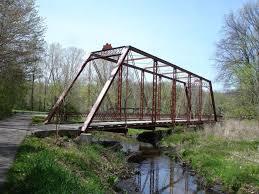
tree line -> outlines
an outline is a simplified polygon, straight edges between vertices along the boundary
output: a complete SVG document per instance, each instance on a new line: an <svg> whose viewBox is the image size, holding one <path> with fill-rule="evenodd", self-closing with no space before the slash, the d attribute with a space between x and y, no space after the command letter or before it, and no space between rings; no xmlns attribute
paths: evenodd
<svg viewBox="0 0 259 194"><path fill-rule="evenodd" d="M13 109L18 109L40 111L48 111L62 91L64 90L74 77L85 57L85 53L82 49L73 47L65 48L59 43L55 43L47 44L44 39L44 34L46 27L43 20L39 15L34 0L4 0L0 2L0 111L0 118L10 115ZM216 104L218 114L223 114L230 117L251 118L257 118L259 114L259 1L252 1L247 3L239 10L226 15L224 24L222 28L222 38L216 43L215 66L218 73L218 81L221 81L224 86L224 91L215 93ZM102 87L102 83L97 81L98 77L97 73L92 73L93 77L89 77L89 72L96 68L92 65L74 87L72 93L66 99L66 108L72 111L76 111L81 112L86 111L96 98L97 91ZM99 66L99 70L103 76L103 81L109 75L105 75L110 71L104 64ZM114 87L110 95L114 104L115 104L116 89ZM162 106L168 109L170 102L162 102ZM137 102L133 99L127 103L134 105ZM169 95L169 90L165 89L164 96ZM166 82L163 87L170 87ZM81 106L86 102L86 107ZM136 88L132 82L133 89ZM110 99L107 99L106 105Z"/></svg>
<svg viewBox="0 0 259 194"><path fill-rule="evenodd" d="M259 1L252 1L245 4L242 8L235 12L232 12L225 17L225 21L222 30L222 38L218 42L216 46L216 53L215 57L216 67L218 71L218 81L221 81L224 85L225 91L217 94L216 98L219 110L228 116L232 117L251 118L255 118L259 116Z"/></svg>
<svg viewBox="0 0 259 194"><path fill-rule="evenodd" d="M46 27L43 24L42 19L38 14L34 1L14 0L2 0L0 3L0 53L0 117L2 117L10 114L14 105L24 96L27 91L28 86L26 83L38 60L39 62L43 49L44 42L43 35Z"/></svg>

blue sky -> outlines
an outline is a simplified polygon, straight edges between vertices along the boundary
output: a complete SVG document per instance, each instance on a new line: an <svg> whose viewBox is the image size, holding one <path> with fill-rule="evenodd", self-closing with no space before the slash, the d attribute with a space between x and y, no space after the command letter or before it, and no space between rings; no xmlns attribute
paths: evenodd
<svg viewBox="0 0 259 194"><path fill-rule="evenodd" d="M96 1L92 0L37 0L40 15L44 18L47 29L45 37L48 43L55 42L59 42L65 47L72 46L84 49L88 53L92 51L101 49L103 44L109 42L114 46L131 45L167 60L175 64L214 81L216 76L216 72L213 59L215 50L215 42L221 38L220 30L224 22L224 16L232 10L238 10L247 0L241 0L163 0L100 0ZM214 88L218 90L222 87L221 84L215 83Z"/></svg>

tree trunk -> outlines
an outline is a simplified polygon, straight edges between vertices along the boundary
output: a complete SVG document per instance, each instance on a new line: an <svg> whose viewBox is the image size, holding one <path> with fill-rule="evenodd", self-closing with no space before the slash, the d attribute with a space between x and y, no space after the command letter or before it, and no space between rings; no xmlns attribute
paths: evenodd
<svg viewBox="0 0 259 194"><path fill-rule="evenodd" d="M44 89L44 97L43 102L44 100L43 105L43 110L46 111L46 101L47 87L47 83L45 80Z"/></svg>
<svg viewBox="0 0 259 194"><path fill-rule="evenodd" d="M34 99L34 87L35 75L33 71L32 78L32 82L31 95L31 108L32 112L34 108L34 101L33 103Z"/></svg>

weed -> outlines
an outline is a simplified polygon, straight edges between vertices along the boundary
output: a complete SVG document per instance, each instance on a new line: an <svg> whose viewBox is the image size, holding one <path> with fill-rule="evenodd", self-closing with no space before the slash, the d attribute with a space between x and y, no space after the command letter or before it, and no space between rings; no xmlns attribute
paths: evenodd
<svg viewBox="0 0 259 194"><path fill-rule="evenodd" d="M138 135L146 131L147 131L149 130L137 129L129 128L128 131L128 133L126 134L131 135Z"/></svg>
<svg viewBox="0 0 259 194"><path fill-rule="evenodd" d="M27 137L19 149L14 163L8 173L7 180L5 187L4 193L87 193L110 193L114 192L110 188L113 183L118 179L115 178L122 175L120 174L125 174L125 165L126 163L120 153L115 153L99 145L83 145L79 146L74 144L68 148L57 146L53 138L47 138L41 139L34 137Z"/></svg>
<svg viewBox="0 0 259 194"><path fill-rule="evenodd" d="M33 116L32 119L32 123L35 124L43 123L45 119L45 116Z"/></svg>
<svg viewBox="0 0 259 194"><path fill-rule="evenodd" d="M162 144L167 145L180 145L179 155L192 166L199 174L205 178L207 184L210 185L220 181L223 185L226 191L231 192L236 192L243 189L247 186L255 188L259 186L259 155L258 151L259 143L259 139L250 140L230 139L221 137L217 135L205 134L207 131L200 131L196 132L185 132L173 134L170 136L166 137L162 140Z"/></svg>

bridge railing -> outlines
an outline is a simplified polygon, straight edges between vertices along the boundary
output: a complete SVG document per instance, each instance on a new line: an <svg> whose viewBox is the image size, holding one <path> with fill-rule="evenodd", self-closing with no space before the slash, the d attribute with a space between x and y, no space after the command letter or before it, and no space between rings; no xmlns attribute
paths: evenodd
<svg viewBox="0 0 259 194"><path fill-rule="evenodd" d="M84 122L82 129L83 132L90 126L92 122L103 122L150 121L154 123L162 121L167 121L173 123L182 121L188 123L196 121L217 121L214 98L211 81L205 78L155 56L131 46L123 46L115 48L104 48L103 50L92 52L84 63L71 83L63 92L51 109L46 119L45 124L56 119L57 117L66 122ZM62 106L69 105L74 110L79 111L76 113L62 110Z"/></svg>

